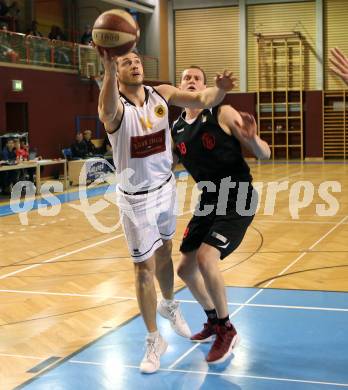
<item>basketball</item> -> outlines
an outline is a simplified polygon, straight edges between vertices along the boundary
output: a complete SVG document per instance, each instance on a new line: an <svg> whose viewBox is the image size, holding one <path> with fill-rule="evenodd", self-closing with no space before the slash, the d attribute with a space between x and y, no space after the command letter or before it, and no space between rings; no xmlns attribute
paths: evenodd
<svg viewBox="0 0 348 390"><path fill-rule="evenodd" d="M103 49L107 50L110 56L120 56L125 54L134 49L139 38L140 34L138 25L132 16L126 11L118 9L112 9L114 10L109 10L101 14L95 21L92 31L92 38L95 45Z"/></svg>

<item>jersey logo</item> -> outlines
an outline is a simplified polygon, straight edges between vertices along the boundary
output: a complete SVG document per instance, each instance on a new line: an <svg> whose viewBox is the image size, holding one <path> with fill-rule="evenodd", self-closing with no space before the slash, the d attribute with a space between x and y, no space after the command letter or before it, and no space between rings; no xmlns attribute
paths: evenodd
<svg viewBox="0 0 348 390"><path fill-rule="evenodd" d="M212 238L213 237L224 243L224 244L228 242L228 239L224 236L216 232L212 232L211 236L212 234Z"/></svg>
<svg viewBox="0 0 348 390"><path fill-rule="evenodd" d="M166 151L165 136L165 129L148 135L140 136L134 136L130 138L131 158L142 158L146 157Z"/></svg>
<svg viewBox="0 0 348 390"><path fill-rule="evenodd" d="M228 239L224 236L216 232L212 232L211 236L223 243L222 245L220 244L219 246L217 243L217 247L221 248L222 249L226 249L228 247L230 243Z"/></svg>
<svg viewBox="0 0 348 390"><path fill-rule="evenodd" d="M159 118L163 118L166 113L165 107L162 105L157 105L154 109L155 115Z"/></svg>
<svg viewBox="0 0 348 390"><path fill-rule="evenodd" d="M202 136L202 141L204 148L210 150L214 149L215 145L215 137L212 135L208 133L204 133Z"/></svg>
<svg viewBox="0 0 348 390"><path fill-rule="evenodd" d="M177 133L180 133L184 131L186 129L184 127L182 128L178 130L177 129Z"/></svg>
<svg viewBox="0 0 348 390"><path fill-rule="evenodd" d="M184 142L182 142L176 145L176 146L179 151L181 155L186 155L187 151L187 150L186 146Z"/></svg>
<svg viewBox="0 0 348 390"><path fill-rule="evenodd" d="M183 235L183 239L184 239L188 236L189 232L189 227L186 227L186 228Z"/></svg>
<svg viewBox="0 0 348 390"><path fill-rule="evenodd" d="M224 245L218 245L216 246L222 249L227 249L227 247L228 247L230 243L228 243Z"/></svg>
<svg viewBox="0 0 348 390"><path fill-rule="evenodd" d="M141 117L139 119L143 128L143 130L152 129L153 127L153 125L148 118L144 119L145 118Z"/></svg>
<svg viewBox="0 0 348 390"><path fill-rule="evenodd" d="M202 119L201 123L205 123L207 120L207 116L204 115L203 114Z"/></svg>

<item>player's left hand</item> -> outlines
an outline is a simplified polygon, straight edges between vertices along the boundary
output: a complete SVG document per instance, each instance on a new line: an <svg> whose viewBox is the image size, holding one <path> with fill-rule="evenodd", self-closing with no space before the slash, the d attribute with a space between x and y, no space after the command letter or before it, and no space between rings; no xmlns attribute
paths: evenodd
<svg viewBox="0 0 348 390"><path fill-rule="evenodd" d="M237 78L233 77L233 73L226 70L225 69L223 73L217 73L215 79L215 83L216 87L223 90L227 92L233 89L236 85Z"/></svg>
<svg viewBox="0 0 348 390"><path fill-rule="evenodd" d="M239 123L235 121L234 126L235 124L235 127L239 132L241 136L242 137L246 140L252 140L257 134L257 125L254 116L248 113L242 112L239 113L242 119L242 124Z"/></svg>

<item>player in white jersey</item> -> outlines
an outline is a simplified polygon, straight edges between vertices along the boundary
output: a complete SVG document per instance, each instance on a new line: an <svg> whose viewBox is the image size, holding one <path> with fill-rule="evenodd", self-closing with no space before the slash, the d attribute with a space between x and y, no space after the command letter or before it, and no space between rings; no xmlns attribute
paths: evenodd
<svg viewBox="0 0 348 390"><path fill-rule="evenodd" d="M140 365L141 372L150 373L157 371L160 366L160 357L166 350L167 344L157 330L156 317L157 299L153 275L157 277L163 297L158 308L159 313L170 320L172 326L177 333L185 337L190 337L191 332L180 312L178 302L174 301L173 286L174 274L171 256L172 240L175 230L175 183L171 171L172 160L168 116L168 105L196 108L209 108L220 103L228 90L233 88L235 80L229 71L217 75L215 79L216 86L197 93L182 91L170 85L161 85L154 88L143 86L144 73L141 60L137 53L132 52L120 57L110 58L106 52L99 49L105 70L103 83L99 98L98 112L107 132L111 143L119 181L117 195L122 224L135 269L135 282L138 304L148 332L146 353Z"/></svg>

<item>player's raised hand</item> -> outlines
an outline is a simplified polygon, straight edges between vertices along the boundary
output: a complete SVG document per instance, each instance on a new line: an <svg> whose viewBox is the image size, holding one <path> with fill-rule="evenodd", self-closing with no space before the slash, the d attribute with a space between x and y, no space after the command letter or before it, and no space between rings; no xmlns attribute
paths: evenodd
<svg viewBox="0 0 348 390"><path fill-rule="evenodd" d="M330 50L331 57L329 59L331 63L330 69L337 75L348 85L348 59L339 48L334 48Z"/></svg>
<svg viewBox="0 0 348 390"><path fill-rule="evenodd" d="M217 73L215 79L215 84L218 88L223 90L227 92L233 89L236 85L237 78L233 77L233 73L226 70L225 69L223 73Z"/></svg>
<svg viewBox="0 0 348 390"><path fill-rule="evenodd" d="M98 46L95 47L100 55L103 66L106 74L108 73L114 75L116 75L117 67L116 61L116 57L115 56L111 57L108 51Z"/></svg>
<svg viewBox="0 0 348 390"><path fill-rule="evenodd" d="M243 112L239 112L240 115L242 119L242 123L235 121L234 123L235 127L239 132L240 135L246 140L252 140L257 134L257 125L254 116L248 113Z"/></svg>

